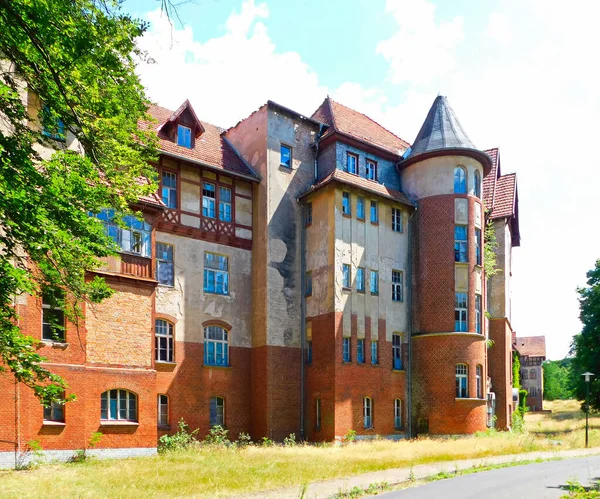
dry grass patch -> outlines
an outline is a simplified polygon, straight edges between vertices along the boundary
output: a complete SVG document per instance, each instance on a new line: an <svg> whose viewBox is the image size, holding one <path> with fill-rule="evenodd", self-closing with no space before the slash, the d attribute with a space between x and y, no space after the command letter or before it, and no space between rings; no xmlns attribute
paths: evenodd
<svg viewBox="0 0 600 499"><path fill-rule="evenodd" d="M79 464L48 465L35 470L22 472L0 472L0 498L53 497L59 496L136 498L143 497L219 497L249 493L397 467L406 467L434 462L553 449L557 448L557 440L561 440L560 449L582 447L581 414L577 415L578 405L572 402L556 406L556 413L552 415L526 415L526 433L519 435L493 432L469 437L394 442L385 440L359 442L345 446L248 447L243 449L198 447L184 452L176 452L154 457L123 460L92 461ZM600 432L594 430L590 433L591 445L600 446ZM600 425L600 418L593 418L595 425Z"/></svg>

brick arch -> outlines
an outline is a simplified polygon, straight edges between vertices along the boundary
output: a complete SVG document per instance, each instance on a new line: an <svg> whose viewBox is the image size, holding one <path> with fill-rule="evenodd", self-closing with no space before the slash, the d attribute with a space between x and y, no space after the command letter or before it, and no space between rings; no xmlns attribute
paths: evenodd
<svg viewBox="0 0 600 499"><path fill-rule="evenodd" d="M208 320L203 322L202 325L203 327L214 326L219 326L225 329L229 332L232 330L232 326L226 322L221 320L215 319L210 319Z"/></svg>
<svg viewBox="0 0 600 499"><path fill-rule="evenodd" d="M155 313L155 319L159 319L168 321L174 325L176 325L178 321L178 319L171 315L170 314L160 313L156 312L158 313Z"/></svg>

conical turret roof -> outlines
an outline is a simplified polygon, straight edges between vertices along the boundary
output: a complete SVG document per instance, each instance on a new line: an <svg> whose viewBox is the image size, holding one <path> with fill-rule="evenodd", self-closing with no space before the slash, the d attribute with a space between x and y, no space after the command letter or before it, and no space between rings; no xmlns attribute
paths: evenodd
<svg viewBox="0 0 600 499"><path fill-rule="evenodd" d="M421 128L411 148L410 153L400 165L402 167L428 157L446 154L462 154L473 157L482 163L486 170L491 168L491 160L484 152L477 149L466 133L445 96L437 96L433 103Z"/></svg>

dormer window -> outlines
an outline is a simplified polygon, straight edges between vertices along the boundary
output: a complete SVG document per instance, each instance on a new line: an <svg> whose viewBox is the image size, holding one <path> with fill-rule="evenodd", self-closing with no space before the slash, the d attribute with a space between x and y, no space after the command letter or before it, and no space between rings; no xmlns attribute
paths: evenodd
<svg viewBox="0 0 600 499"><path fill-rule="evenodd" d="M182 125L178 125L177 140L178 145L188 148L192 149L192 136L190 128Z"/></svg>

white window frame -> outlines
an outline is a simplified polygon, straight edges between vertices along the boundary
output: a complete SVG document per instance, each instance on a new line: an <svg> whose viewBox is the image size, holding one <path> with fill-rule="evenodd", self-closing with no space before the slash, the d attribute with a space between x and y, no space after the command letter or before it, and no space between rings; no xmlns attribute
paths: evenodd
<svg viewBox="0 0 600 499"><path fill-rule="evenodd" d="M401 399L397 398L394 401L394 428L397 429L401 429L402 427L402 403Z"/></svg>
<svg viewBox="0 0 600 499"><path fill-rule="evenodd" d="M363 397L363 420L364 428L367 429L373 428L373 400L369 397Z"/></svg>
<svg viewBox="0 0 600 499"><path fill-rule="evenodd" d="M155 246L156 268L156 279L160 285L172 287L174 286L174 246L170 244L160 242L156 242ZM170 279L161 279L161 268L165 267L170 268Z"/></svg>
<svg viewBox="0 0 600 499"><path fill-rule="evenodd" d="M218 396L214 396L210 398L209 404L209 422L211 427L220 426L224 428L225 426L225 398ZM214 417L214 421L212 412L213 408L213 402L215 411Z"/></svg>
<svg viewBox="0 0 600 499"><path fill-rule="evenodd" d="M226 222L232 222L233 213L232 208L233 190L229 187L219 186L219 220ZM223 201L223 199L228 192L228 201Z"/></svg>
<svg viewBox="0 0 600 499"><path fill-rule="evenodd" d="M177 192L177 174L171 171L163 170L161 176L162 200L166 207L170 209L177 209L178 205Z"/></svg>
<svg viewBox="0 0 600 499"><path fill-rule="evenodd" d="M359 159L358 155L350 152L347 152L347 154L346 171L351 174L358 175L359 165ZM351 164L350 158L354 158L354 164L352 169L350 168Z"/></svg>
<svg viewBox="0 0 600 499"><path fill-rule="evenodd" d="M401 209L397 208L392 208L392 231L402 233L403 231L403 214Z"/></svg>
<svg viewBox="0 0 600 499"><path fill-rule="evenodd" d="M60 423L65 423L65 415L64 404L52 401L48 407L43 406L43 421L55 422Z"/></svg>
<svg viewBox="0 0 600 499"><path fill-rule="evenodd" d="M481 198L481 185L482 187L481 180L481 175L479 171L475 169L474 176L474 195L479 198Z"/></svg>
<svg viewBox="0 0 600 499"><path fill-rule="evenodd" d="M101 421L123 421L138 422L138 399L137 394L125 389L111 389L101 393ZM112 417L111 402L113 399L112 392L117 392L116 399L116 417ZM123 402L123 393L125 395L125 399ZM120 413L125 412L125 417ZM126 407L122 407L124 401Z"/></svg>
<svg viewBox="0 0 600 499"><path fill-rule="evenodd" d="M476 367L476 389L477 393L476 395L478 399L483 399L483 381L482 374L483 370L481 365L479 363Z"/></svg>
<svg viewBox="0 0 600 499"><path fill-rule="evenodd" d="M205 293L224 295L229 295L229 257L225 255L209 252L204 252L204 282L203 289ZM211 283L213 284L212 289L211 288Z"/></svg>
<svg viewBox="0 0 600 499"><path fill-rule="evenodd" d="M174 325L165 319L157 318L155 321L155 360L159 363L170 363L174 362Z"/></svg>
<svg viewBox="0 0 600 499"><path fill-rule="evenodd" d="M217 195L216 184L209 182L204 181L202 185L202 217L216 219L217 215L216 210L216 197Z"/></svg>
<svg viewBox="0 0 600 499"><path fill-rule="evenodd" d="M372 295L378 295L379 293L379 277L378 270L375 270L371 269L370 272L370 291Z"/></svg>
<svg viewBox="0 0 600 499"><path fill-rule="evenodd" d="M369 180L377 181L377 161L370 159L366 159L366 163L365 178Z"/></svg>
<svg viewBox="0 0 600 499"><path fill-rule="evenodd" d="M229 367L229 331L221 326L215 325L208 325L204 327L204 365L208 366ZM211 354L213 358L211 360Z"/></svg>
<svg viewBox="0 0 600 499"><path fill-rule="evenodd" d="M455 262L462 263L468 263L468 227L465 225L456 224L454 230L454 244ZM462 233L464 229L464 240Z"/></svg>
<svg viewBox="0 0 600 499"><path fill-rule="evenodd" d="M114 220L115 212L111 209L104 209L95 216L101 221L104 226L105 232L115 243L120 248L119 251L123 253L127 253L149 258L151 257L151 234L152 226L144 220L140 221L138 218L131 216L123 216L123 223L127 228L120 227Z"/></svg>
<svg viewBox="0 0 600 499"><path fill-rule="evenodd" d="M475 298L475 320L476 324L475 325L477 334L483 334L482 323L482 295L476 293Z"/></svg>
<svg viewBox="0 0 600 499"><path fill-rule="evenodd" d="M475 230L475 251L476 261L475 263L480 266L482 265L482 257L481 246L482 248L481 240L481 236L482 232L481 229L477 228Z"/></svg>
<svg viewBox="0 0 600 499"><path fill-rule="evenodd" d="M393 370L403 370L402 347L402 335L399 333L392 333L392 366Z"/></svg>
<svg viewBox="0 0 600 499"><path fill-rule="evenodd" d="M404 275L403 271L399 270L392 270L392 301L399 302L404 302L403 283L403 279Z"/></svg>
<svg viewBox="0 0 600 499"><path fill-rule="evenodd" d="M157 422L158 426L169 426L169 397L164 394L157 394Z"/></svg>
<svg viewBox="0 0 600 499"><path fill-rule="evenodd" d="M41 336L43 341L62 343L66 342L66 323L64 311L60 307L51 305L52 304L46 302L44 295L42 293L42 329ZM56 314L63 319L56 323L48 322L46 313L51 314ZM45 332L47 329L50 333L50 337L46 337ZM53 327L58 328L52 331Z"/></svg>
<svg viewBox="0 0 600 499"><path fill-rule="evenodd" d="M469 398L468 387L468 368L467 364L461 363L456 364L455 370L456 390L456 398Z"/></svg>
<svg viewBox="0 0 600 499"><path fill-rule="evenodd" d="M468 294L465 292L455 292L455 332L468 332Z"/></svg>

